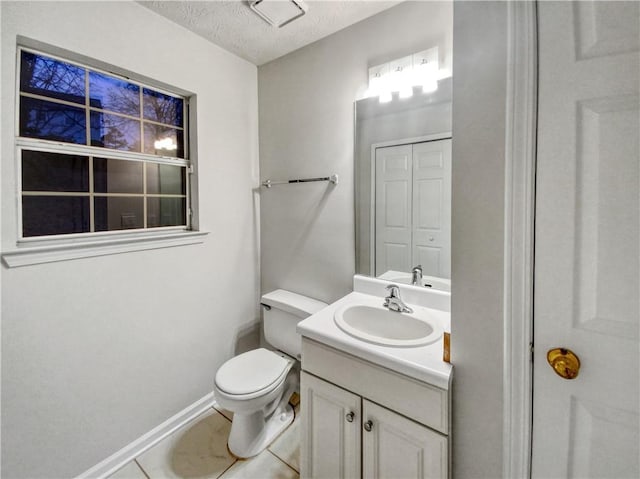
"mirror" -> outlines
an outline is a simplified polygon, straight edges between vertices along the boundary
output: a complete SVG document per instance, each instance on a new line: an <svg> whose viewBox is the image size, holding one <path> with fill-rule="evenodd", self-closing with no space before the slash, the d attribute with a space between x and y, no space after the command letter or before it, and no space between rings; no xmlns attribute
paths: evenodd
<svg viewBox="0 0 640 479"><path fill-rule="evenodd" d="M438 89L431 93L422 93L422 88L415 88L411 98L400 98L395 92L391 102L381 103L377 96L355 101L355 152L356 272L395 282L412 284L412 269L419 264L422 268L422 286L450 291L451 239L451 130L452 86L451 77L438 81Z"/></svg>

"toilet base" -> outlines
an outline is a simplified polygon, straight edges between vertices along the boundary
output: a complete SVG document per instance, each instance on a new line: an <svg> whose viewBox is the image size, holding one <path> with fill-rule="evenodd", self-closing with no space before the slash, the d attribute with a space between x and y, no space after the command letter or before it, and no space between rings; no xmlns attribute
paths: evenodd
<svg viewBox="0 0 640 479"><path fill-rule="evenodd" d="M252 457L260 453L270 445L272 441L292 423L294 419L294 410L285 400L283 405L279 405L266 421L263 411L247 414L235 413L233 418L232 425L228 442L228 448L234 455L240 458L247 458Z"/></svg>

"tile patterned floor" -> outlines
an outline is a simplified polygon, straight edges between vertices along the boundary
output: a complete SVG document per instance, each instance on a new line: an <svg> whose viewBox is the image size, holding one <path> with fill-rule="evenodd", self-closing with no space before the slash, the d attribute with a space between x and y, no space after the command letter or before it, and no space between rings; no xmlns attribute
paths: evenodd
<svg viewBox="0 0 640 479"><path fill-rule="evenodd" d="M252 458L245 460L235 458L227 449L227 440L231 425L231 414L227 411L212 408L169 436L113 474L109 479L299 479L299 441L300 415L297 407L294 422L262 453Z"/></svg>

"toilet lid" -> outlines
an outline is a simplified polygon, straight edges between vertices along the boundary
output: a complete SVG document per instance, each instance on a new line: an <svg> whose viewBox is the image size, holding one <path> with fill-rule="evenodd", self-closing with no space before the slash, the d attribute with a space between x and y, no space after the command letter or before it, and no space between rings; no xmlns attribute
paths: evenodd
<svg viewBox="0 0 640 479"><path fill-rule="evenodd" d="M228 394L239 395L247 394L264 389L277 382L288 372L289 361L277 354L264 348L261 348L244 353L229 360L219 368L214 379L217 387Z"/></svg>

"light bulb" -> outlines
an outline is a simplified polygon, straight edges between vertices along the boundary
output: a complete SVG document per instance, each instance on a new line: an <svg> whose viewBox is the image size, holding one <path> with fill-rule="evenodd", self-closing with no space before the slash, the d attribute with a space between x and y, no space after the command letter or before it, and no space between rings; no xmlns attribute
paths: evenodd
<svg viewBox="0 0 640 479"><path fill-rule="evenodd" d="M420 82L423 89L423 93L430 93L435 91L438 89L437 76L437 67L435 62L431 62L423 61L420 67Z"/></svg>
<svg viewBox="0 0 640 479"><path fill-rule="evenodd" d="M413 87L410 85L404 85L399 91L399 98L409 98L413 96Z"/></svg>
<svg viewBox="0 0 640 479"><path fill-rule="evenodd" d="M379 103L384 103L391 102L392 100L392 93L389 91L385 91L387 92L382 92L379 97Z"/></svg>
<svg viewBox="0 0 640 479"><path fill-rule="evenodd" d="M438 83L434 76L429 79L425 79L423 83L422 88L423 93L431 93L437 90L438 88Z"/></svg>

